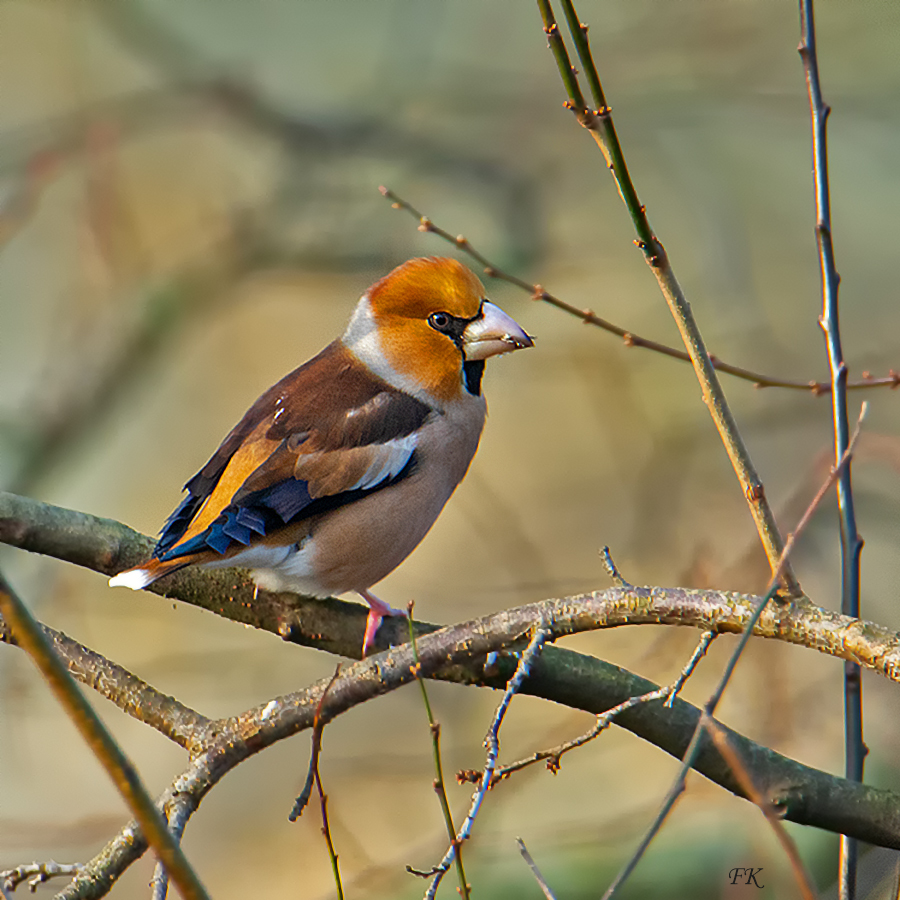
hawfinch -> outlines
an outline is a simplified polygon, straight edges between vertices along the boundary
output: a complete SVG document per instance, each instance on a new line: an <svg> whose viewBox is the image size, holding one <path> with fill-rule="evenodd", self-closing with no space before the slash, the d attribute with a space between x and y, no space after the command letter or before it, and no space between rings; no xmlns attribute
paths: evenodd
<svg viewBox="0 0 900 900"><path fill-rule="evenodd" d="M484 298L484 287L470 269L447 257L410 259L372 286L361 298L342 337L263 393L227 436L207 464L184 485L188 494L167 521L150 561L112 577L110 584L139 589L185 566L218 567L237 565L252 567L255 582L264 589L293 591L321 598L350 591L358 593L369 605L362 655L369 649L383 616L399 614L368 590L399 565L423 539L468 468L478 445L487 410L480 386L486 357L533 346L533 341L511 317Z"/></svg>

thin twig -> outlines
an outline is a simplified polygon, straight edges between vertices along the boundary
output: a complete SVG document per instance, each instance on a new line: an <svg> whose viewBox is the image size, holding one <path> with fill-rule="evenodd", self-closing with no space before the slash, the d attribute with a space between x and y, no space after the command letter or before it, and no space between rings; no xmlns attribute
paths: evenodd
<svg viewBox="0 0 900 900"><path fill-rule="evenodd" d="M691 676L699 663L705 656L711 643L717 636L717 632L711 630L704 633L701 638L688 661L677 678L669 688L669 694L664 704L665 708L671 708L675 700L687 681Z"/></svg>
<svg viewBox="0 0 900 900"><path fill-rule="evenodd" d="M453 233L435 224L433 220L387 187L382 186L378 189L391 203L393 208L407 212L418 221L420 231L431 233L456 247L483 267L484 274L518 287L536 301L542 301L573 316L583 323L594 326L622 338L625 346L647 349L674 359L690 363L690 355L685 351L642 336L604 319L590 309L578 307L563 300L545 289L542 285L529 282L502 269L478 251L465 236ZM710 360L715 369L751 383L757 388L771 387L803 391L818 396L831 393L831 383L826 381L802 381L777 378L725 362L711 353ZM846 383L848 390L866 389L881 386L895 388L900 387L900 373L892 369L886 377L873 377L865 371L861 380Z"/></svg>
<svg viewBox="0 0 900 900"><path fill-rule="evenodd" d="M313 784L315 785L319 799L322 824L321 830L327 847L338 899L343 900L344 896L338 858L331 833L327 809L327 797L323 789L318 765L325 721L323 714L324 705L329 692L341 674L342 664L338 663L331 679L325 686L321 693L314 713L311 744L311 754L306 782L303 790L296 800L289 816L289 821L295 821L302 813L309 800Z"/></svg>
<svg viewBox="0 0 900 900"><path fill-rule="evenodd" d="M599 715L590 730L578 737L549 750L538 751L528 757L498 768L493 776L494 784L509 777L513 773L541 761L547 760L547 768L554 773L559 770L561 757L566 753L583 745L594 739L607 729L620 714L640 704L665 698L664 706L670 707L699 662L705 655L716 633L711 630L703 634L697 646L676 680L669 685L640 695L631 697Z"/></svg>
<svg viewBox="0 0 900 900"><path fill-rule="evenodd" d="M840 280L836 267L832 238L827 143L827 121L831 109L823 101L818 70L813 0L800 0L801 41L798 49L804 66L809 98L812 131L816 214L816 234L822 285L822 310L819 323L824 332L832 384L832 405L835 461L841 459L849 445L850 431L847 405L847 370L841 345L838 292ZM855 618L859 616L860 582L860 559L863 543L857 529L852 488L851 465L842 468L836 485L841 527L842 584L842 613ZM845 722L845 772L848 779L862 782L866 749L863 741L861 672L858 665L846 663L844 675ZM858 847L854 840L842 836L840 844L840 900L853 900L856 894Z"/></svg>
<svg viewBox="0 0 900 900"><path fill-rule="evenodd" d="M168 824L169 830L175 840L181 842L187 822L196 807L191 800L183 796L177 796L173 802L168 817ZM151 900L166 900L169 882L168 871L162 863L157 861L151 883Z"/></svg>
<svg viewBox="0 0 900 900"><path fill-rule="evenodd" d="M52 860L44 862L22 865L12 869L0 872L0 889L5 897L11 896L6 892L13 892L22 883L28 880L28 888L33 894L37 887L55 877L74 877L84 865L79 863L71 864L59 864Z"/></svg>
<svg viewBox="0 0 900 900"><path fill-rule="evenodd" d="M185 900L208 898L207 894L176 841L168 831L167 824L155 806L133 765L109 733L96 713L83 696L77 684L55 653L49 641L22 601L15 594L4 578L0 574L0 612L11 628L16 641L32 658L47 683L97 758L107 771L125 801L138 821L147 840L167 868Z"/></svg>
<svg viewBox="0 0 900 900"><path fill-rule="evenodd" d="M796 844L787 832L782 823L776 807L758 788L738 752L732 745L724 729L711 717L704 713L701 719L703 726L710 735L718 750L735 775L747 797L760 808L787 856L802 896L806 900L816 900L817 895L812 880L804 866Z"/></svg>
<svg viewBox="0 0 900 900"><path fill-rule="evenodd" d="M419 662L417 641L413 619L414 602L408 604L408 619L410 640L415 661L416 679L420 687L427 716L432 742L432 750L436 776L433 785L439 799L450 845L454 849L460 895L466 900L470 897L470 888L467 880L462 857L462 848L457 836L447 795L442 763L440 744L440 725L434 718L424 680L421 676L421 667Z"/></svg>
<svg viewBox="0 0 900 900"><path fill-rule="evenodd" d="M638 238L636 242L656 279L678 328L699 382L703 399L715 424L742 489L771 568L775 569L781 559L784 545L774 514L765 496L764 487L738 429L690 306L676 277L663 246L653 232L630 177L613 123L611 111L603 95L598 74L587 43L586 26L581 25L570 0L562 0L579 55L581 64L595 93L596 111L587 109L580 91L572 89L577 77L569 62L549 1L538 0L545 31L561 72L568 71L571 77L562 77L570 96L568 105L598 145L632 219ZM782 568L783 587L789 596L802 596L802 591L789 565Z"/></svg>
<svg viewBox="0 0 900 900"><path fill-rule="evenodd" d="M534 877L545 896L546 900L556 900L550 888L521 838L517 836L516 841L523 858L531 870Z"/></svg>
<svg viewBox="0 0 900 900"><path fill-rule="evenodd" d="M547 627L543 623L536 627L529 643L518 662L515 672L508 683L502 699L496 710L484 742L487 751L485 764L480 782L473 795L467 815L462 826L444 857L432 872L432 881L424 896L424 900L433 900L442 879L455 855L456 848L469 838L476 819L488 791L492 785L499 752L499 730L513 696L518 692L540 655L548 635Z"/></svg>
<svg viewBox="0 0 900 900"><path fill-rule="evenodd" d="M833 468L807 508L796 528L788 537L782 555L774 572L766 594L761 598L748 622L715 690L703 708L706 716L712 717L756 625L769 602L775 596L782 569L798 538L803 532L815 511L837 479L842 468L849 462L867 410L867 404L863 403L854 433L847 450L837 466ZM703 728L701 719L697 724L677 776L652 824L632 855L620 871L604 895L602 900L609 900L633 871L685 788L686 777L699 752Z"/></svg>
<svg viewBox="0 0 900 900"><path fill-rule="evenodd" d="M318 767L317 765L314 771L316 788L319 797L322 822L322 833L325 839L329 854L333 875L335 882L338 900L344 900L344 896L337 853L336 853L330 829L327 811L327 796L324 792Z"/></svg>
<svg viewBox="0 0 900 900"><path fill-rule="evenodd" d="M324 688L318 702L314 718L312 731L310 759L306 781L300 794L296 799L289 816L289 821L294 822L301 816L310 798L318 766L318 761L321 749L322 736L325 724L322 719L322 709L328 693L341 672L341 664L339 662L331 679Z"/></svg>
<svg viewBox="0 0 900 900"><path fill-rule="evenodd" d="M629 588L633 586L623 578L612 557L608 546L604 546L600 552L604 567L612 580L618 587Z"/></svg>

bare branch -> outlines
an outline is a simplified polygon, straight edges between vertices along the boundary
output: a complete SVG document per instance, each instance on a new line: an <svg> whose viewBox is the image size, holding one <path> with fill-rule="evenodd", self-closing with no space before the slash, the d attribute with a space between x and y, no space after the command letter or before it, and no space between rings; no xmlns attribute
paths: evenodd
<svg viewBox="0 0 900 900"><path fill-rule="evenodd" d="M556 900L550 888L521 838L517 837L516 841L523 858L531 870L546 899L547 900Z"/></svg>
<svg viewBox="0 0 900 900"><path fill-rule="evenodd" d="M60 632L41 624L41 628L58 656L65 664L70 674L78 681L92 688L123 711L157 730L181 746L190 751L202 745L212 724L211 720L170 696L165 695L122 667ZM8 623L0 616L0 643L17 644Z"/></svg>
<svg viewBox="0 0 900 900"><path fill-rule="evenodd" d="M444 874L456 856L459 846L470 837L474 824L487 793L493 785L493 777L499 753L499 731L513 696L518 692L540 655L549 633L543 622L536 627L527 647L519 659L513 676L508 683L502 699L496 710L484 741L487 752L485 766L479 783L473 795L468 814L445 855L434 871L433 878L423 900L433 900ZM464 896L468 896L468 887L464 886Z"/></svg>
<svg viewBox="0 0 900 900"><path fill-rule="evenodd" d="M54 877L74 877L82 867L82 864L59 864L52 860L41 863L35 863L19 866L13 869L0 872L0 888L3 892L4 897L10 896L9 892L14 892L19 885L27 880L29 889L33 893L38 886L47 882Z"/></svg>
<svg viewBox="0 0 900 900"><path fill-rule="evenodd" d="M173 800L168 810L168 820L169 830L175 840L179 842L182 840L185 827L194 807L183 798L176 796ZM157 861L151 881L152 894L150 900L166 900L168 891L169 879L168 871L161 862Z"/></svg>
<svg viewBox="0 0 900 900"><path fill-rule="evenodd" d="M839 464L850 446L850 428L847 404L847 368L844 359L840 336L838 291L840 280L836 267L832 236L827 141L827 122L831 109L824 102L820 85L817 55L813 0L800 0L801 41L798 49L803 62L808 90L812 128L816 215L816 233L822 284L822 313L818 321L824 333L831 376L835 465ZM841 610L846 615L858 618L860 602L860 560L863 542L857 530L852 485L850 461L841 468L837 481L837 496L841 522L842 588ZM848 664L844 674L845 738L845 773L847 778L862 782L866 750L863 739L861 674L858 665ZM842 837L840 845L840 900L853 900L856 894L858 847L852 839Z"/></svg>
<svg viewBox="0 0 900 900"><path fill-rule="evenodd" d="M543 614L552 629L552 640L579 631L638 624L678 624L709 630L742 633L761 597L737 592L656 587L608 588L610 589L530 604L493 615L466 626L475 630L499 628L505 637L525 635ZM358 657L365 621L365 606L331 599L318 600L288 593L258 592L245 569L204 570L187 568L154 584L147 590L201 607L230 619L277 634L285 640L350 657ZM107 575L148 558L153 541L122 524L0 491L0 542L75 563ZM857 662L894 680L900 680L900 636L877 623L863 622L820 608L802 598L765 611L754 629L754 634L804 646L843 659ZM386 619L379 631L378 646L404 641L406 622ZM418 622L420 632L429 629Z"/></svg>
<svg viewBox="0 0 900 900"><path fill-rule="evenodd" d="M561 757L566 753L583 745L594 739L607 729L620 714L640 704L665 699L664 705L669 708L716 636L715 632L708 631L703 636L677 679L670 685L629 698L598 716L596 721L589 731L578 737L549 750L538 751L526 758L499 768L493 776L494 783L501 781L515 772L541 761L547 760L547 768L554 773L559 770Z"/></svg>
<svg viewBox="0 0 900 900"><path fill-rule="evenodd" d="M642 336L597 315L592 309L580 308L547 291L542 285L533 283L506 271L487 258L463 234L454 234L438 225L432 219L387 187L382 186L378 189L392 204L393 208L405 211L418 221L420 231L433 234L454 246L481 265L486 276L506 282L526 292L533 300L543 302L569 314L585 324L591 325L622 338L626 347L643 348L680 361L690 363L690 356L686 351ZM831 383L827 381L782 379L725 362L714 354L710 354L710 362L716 370L751 383L757 388L771 387L809 392L814 396L831 394ZM900 388L900 373L891 369L887 376L875 377L864 371L861 380L848 381L847 390L855 390L882 387Z"/></svg>
<svg viewBox="0 0 900 900"><path fill-rule="evenodd" d="M700 385L703 399L719 433L748 505L772 570L781 558L784 544L761 480L755 469L731 411L690 306L676 277L663 246L653 232L633 184L620 146L611 113L601 89L599 77L587 44L586 27L580 23L570 0L562 0L571 32L578 50L581 64L594 91L597 110L588 110L577 86L577 75L569 62L549 0L537 0L544 26L570 98L567 104L598 145L631 217L638 236L636 242L657 282L681 335ZM789 565L783 569L784 588L790 596L802 596L802 591Z"/></svg>

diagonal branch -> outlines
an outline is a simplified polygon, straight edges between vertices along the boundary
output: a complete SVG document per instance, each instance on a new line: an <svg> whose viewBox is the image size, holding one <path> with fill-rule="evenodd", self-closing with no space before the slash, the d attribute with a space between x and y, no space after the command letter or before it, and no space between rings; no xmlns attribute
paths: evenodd
<svg viewBox="0 0 900 900"><path fill-rule="evenodd" d="M499 267L486 257L462 234L455 235L438 225L430 218L387 187L381 186L379 192L389 200L394 208L407 212L419 222L418 230L435 235L454 246L481 265L485 275L514 285L530 295L532 299L544 302L573 316L583 323L592 325L622 338L625 346L647 349L668 357L690 363L690 357L687 352L637 334L603 318L590 309L578 307L549 292L541 285L532 283ZM710 362L716 370L751 383L757 388L772 387L810 392L815 396L831 394L831 381L803 381L778 378L728 363L710 353ZM900 388L900 373L890 369L888 376L876 377L865 371L860 380L846 382L848 391L879 387Z"/></svg>
<svg viewBox="0 0 900 900"><path fill-rule="evenodd" d="M57 655L65 664L70 674L78 681L92 688L123 711L150 726L189 751L201 747L212 724L211 720L175 699L157 690L124 668L62 633L44 625L40 627ZM0 616L0 643L18 644L7 622Z"/></svg>
<svg viewBox="0 0 900 900"><path fill-rule="evenodd" d="M25 650L89 747L107 772L116 788L145 831L158 857L164 863L184 900L207 900L208 894L177 843L168 830L166 821L154 805L134 766L105 727L99 717L87 701L63 663L56 655L49 640L24 604L0 574L0 610L18 645Z"/></svg>
<svg viewBox="0 0 900 900"><path fill-rule="evenodd" d="M549 0L537 0L550 47L554 54L569 96L567 104L598 145L632 219L638 236L637 243L661 290L678 328L700 384L703 399L712 417L740 483L772 570L782 555L784 543L762 484L738 429L690 306L675 275L663 246L653 232L630 177L612 119L587 42L587 27L580 23L570 0L562 0L583 68L594 91L597 110L588 109L577 83L577 76L571 64L551 8ZM802 591L790 567L783 572L783 586L790 596L801 596Z"/></svg>

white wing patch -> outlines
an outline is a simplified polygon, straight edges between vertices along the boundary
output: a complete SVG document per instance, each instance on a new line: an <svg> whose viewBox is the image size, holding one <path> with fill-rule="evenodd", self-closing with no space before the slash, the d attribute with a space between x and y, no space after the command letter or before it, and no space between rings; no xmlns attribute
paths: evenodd
<svg viewBox="0 0 900 900"><path fill-rule="evenodd" d="M346 490L368 489L372 488L384 481L396 477L409 462L417 445L418 439L418 433L413 433L404 437L385 442L379 446L369 467L357 481Z"/></svg>

